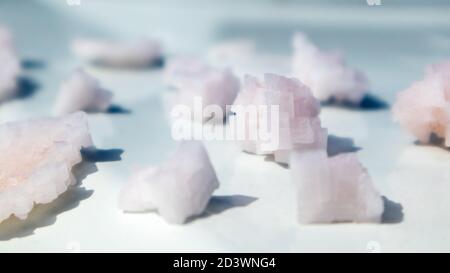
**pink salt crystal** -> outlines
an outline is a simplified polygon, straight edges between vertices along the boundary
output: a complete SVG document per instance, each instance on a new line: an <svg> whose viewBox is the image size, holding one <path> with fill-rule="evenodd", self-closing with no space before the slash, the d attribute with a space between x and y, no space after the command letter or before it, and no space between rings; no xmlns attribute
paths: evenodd
<svg viewBox="0 0 450 273"><path fill-rule="evenodd" d="M332 99L338 102L348 102L356 104L360 103L368 90L368 82L364 74L347 66L342 56L337 52L324 52L319 49L302 33L296 33L293 38L294 54L292 61L293 67L293 75L305 84L310 87L315 97L322 101L328 101Z"/></svg>
<svg viewBox="0 0 450 273"><path fill-rule="evenodd" d="M445 145L450 148L450 108L449 104L450 98L450 60L427 67L424 79L413 83L411 86L397 95L397 99L392 109L394 120L424 143L429 142L431 134L434 134L439 137L445 139Z"/></svg>
<svg viewBox="0 0 450 273"><path fill-rule="evenodd" d="M264 82L260 82L257 78L246 76L243 89L236 99L232 111L236 112L235 118L239 123L239 119L244 120L246 126L245 139L239 142L243 150L251 153L260 154L274 154L275 161L282 163L289 163L289 151L295 148L302 149L312 148L325 149L327 138L327 130L321 127L320 117L319 119L320 107L319 102L314 98L309 88L294 78L289 78L273 74L264 74ZM272 136L278 139L277 145L268 148L264 146L264 142L259 139L252 139L250 131L265 126L263 123L268 120L278 127L269 129ZM258 106L257 116L245 116L239 113L240 107ZM267 111L262 111L258 108L262 106L278 106L279 110L278 119L274 116L267 117ZM273 130L278 129L278 134Z"/></svg>
<svg viewBox="0 0 450 273"><path fill-rule="evenodd" d="M16 95L18 91L17 80L21 72L20 62L15 52L14 44L12 36L10 32L4 27L0 26L0 103L12 98Z"/></svg>
<svg viewBox="0 0 450 273"><path fill-rule="evenodd" d="M133 175L129 181L122 190L119 200L119 209L130 212L157 211L167 222L175 224L182 224L190 217L202 214L206 207L214 190L218 188L219 184L213 167L210 161L207 153L202 143L197 141L185 141L180 143L179 147L173 156L165 162L158 166L150 166Z"/></svg>
<svg viewBox="0 0 450 273"><path fill-rule="evenodd" d="M195 84L195 81L192 79L196 79L205 74L207 74L210 69L207 63L198 58L194 57L177 57L179 58L169 59L164 69L164 82L171 87L180 88L185 85L191 84Z"/></svg>
<svg viewBox="0 0 450 273"><path fill-rule="evenodd" d="M84 39L78 39L73 42L72 49L75 54L82 59L91 63L114 67L126 67L137 68L150 66L162 58L162 47L159 41L150 39L145 39L132 43L123 43L104 40Z"/></svg>
<svg viewBox="0 0 450 273"><path fill-rule="evenodd" d="M59 118L43 118L17 122L5 123L0 126L0 222L6 219L13 214L21 219L25 219L35 204L49 203L55 199L71 185L75 184L76 180L71 169L82 160L80 151L82 147L89 147L93 146L87 122L86 113L79 112Z"/></svg>
<svg viewBox="0 0 450 273"><path fill-rule="evenodd" d="M347 153L328 158L325 150L296 150L291 153L290 166L293 181L296 186L298 218L299 223L321 223L344 222L380 222L384 207L383 201L377 190L375 189L370 177L365 168L359 162L355 153Z"/></svg>
<svg viewBox="0 0 450 273"><path fill-rule="evenodd" d="M58 97L55 104L54 110L55 114L59 115L66 114L78 111L95 112L105 112L110 107L113 95L113 93L101 87L99 81L82 70L80 69L74 71L70 77L61 85Z"/></svg>
<svg viewBox="0 0 450 273"><path fill-rule="evenodd" d="M5 49L9 50L10 51L14 51L15 49L14 44L14 40L12 35L10 31L5 27L0 25L0 49L4 50Z"/></svg>
<svg viewBox="0 0 450 273"><path fill-rule="evenodd" d="M450 75L450 60L445 60L447 61L444 61L430 65L425 68L425 73L428 75L439 74L448 75L446 76Z"/></svg>
<svg viewBox="0 0 450 273"><path fill-rule="evenodd" d="M222 110L223 114L226 114L226 105L232 105L240 89L240 83L238 78L234 75L230 69L226 68L215 68L196 58L184 57L168 61L164 74L164 81L169 85L177 89L178 94L175 100L175 104L188 105L186 106L193 107L194 98L201 98L203 107L211 105L218 105Z"/></svg>

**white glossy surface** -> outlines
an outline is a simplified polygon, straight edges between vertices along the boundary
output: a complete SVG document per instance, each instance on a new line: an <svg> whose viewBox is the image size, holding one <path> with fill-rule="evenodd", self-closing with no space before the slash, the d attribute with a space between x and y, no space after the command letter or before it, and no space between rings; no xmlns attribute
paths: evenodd
<svg viewBox="0 0 450 273"><path fill-rule="evenodd" d="M296 224L294 198L288 169L258 156L240 153L232 143L211 142L206 145L222 185L207 210L210 215L181 226L169 225L156 214L125 214L117 209L117 196L133 167L161 162L174 148L164 113L163 101L166 89L162 84L160 70L121 71L87 67L88 71L100 79L103 85L115 92L114 103L131 110L131 114L96 114L89 117L95 143L101 149L124 149L121 161L98 163L99 171L88 176L83 182L83 188L72 189L53 204L38 207L26 222L10 221L0 224L0 251L328 251L450 251L450 169L450 152L441 148L415 145L414 139L393 123L389 109L369 111L324 107L322 114L323 125L334 135L353 138L361 161L367 167L382 195L403 206L404 218L399 223L371 224L302 225ZM278 56L260 60L244 69L254 72L289 72L286 62L290 49L290 35L295 30L304 30L322 48L343 48L350 63L364 70L372 83L373 94L389 103L393 102L396 92L420 76L424 65L450 56L450 6L402 4L371 7L364 4L319 6L310 1L304 6L286 1L262 1L258 10L253 7L257 1L164 1L159 2L131 1L81 0L81 6L69 6L63 1L17 1L8 0L0 2L0 19L15 32L20 54L26 59L35 59L45 62L45 67L25 70L40 86L33 97L0 105L0 122L50 114L60 82L80 63L68 52L69 41L79 35L95 35L124 38L154 34L164 40L169 54L179 52L204 53L207 48L220 40L249 37L257 42L257 49L266 54L271 51ZM389 210L399 222L398 207ZM267 69L261 67L267 61L277 64Z"/></svg>

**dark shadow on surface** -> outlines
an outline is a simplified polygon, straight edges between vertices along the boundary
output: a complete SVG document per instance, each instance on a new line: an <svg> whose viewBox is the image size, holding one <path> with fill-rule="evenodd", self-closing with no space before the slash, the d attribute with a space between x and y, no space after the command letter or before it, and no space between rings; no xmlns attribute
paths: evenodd
<svg viewBox="0 0 450 273"><path fill-rule="evenodd" d="M372 111L389 109L389 104L385 101L371 94L366 94L363 98L361 102L358 104L351 102L346 101L342 102L339 102L333 99L331 99L327 101L321 103L322 106L332 106L344 108L352 110L363 111Z"/></svg>
<svg viewBox="0 0 450 273"><path fill-rule="evenodd" d="M36 81L28 77L21 77L17 80L18 90L17 95L12 99L25 99L33 96L36 92L40 86L39 85Z"/></svg>
<svg viewBox="0 0 450 273"><path fill-rule="evenodd" d="M216 196L212 196L203 214L199 216L191 217L185 223L189 223L195 220L209 217L220 214L226 211L234 208L245 207L256 201L258 198L250 196L235 194L237 195Z"/></svg>
<svg viewBox="0 0 450 273"><path fill-rule="evenodd" d="M111 114L131 114L131 110L125 108L121 106L116 104L112 104L106 111L106 113Z"/></svg>
<svg viewBox="0 0 450 273"><path fill-rule="evenodd" d="M360 150L361 148L354 145L354 142L352 138L335 136L336 135L330 135L328 136L327 145L327 153L329 157L344 153L356 152Z"/></svg>
<svg viewBox="0 0 450 273"><path fill-rule="evenodd" d="M47 65L45 61L37 59L25 59L21 61L21 67L26 70L31 70L42 69L46 67Z"/></svg>
<svg viewBox="0 0 450 273"><path fill-rule="evenodd" d="M390 200L384 196L382 196L383 201L384 205L384 210L381 218L381 222L385 224L393 224L402 222L404 217L403 208L403 206L399 203L394 202Z"/></svg>
<svg viewBox="0 0 450 273"><path fill-rule="evenodd" d="M88 148L84 148L81 150L81 154L84 161L89 162L104 162L119 161L122 159L121 156L125 150L121 149L106 149Z"/></svg>

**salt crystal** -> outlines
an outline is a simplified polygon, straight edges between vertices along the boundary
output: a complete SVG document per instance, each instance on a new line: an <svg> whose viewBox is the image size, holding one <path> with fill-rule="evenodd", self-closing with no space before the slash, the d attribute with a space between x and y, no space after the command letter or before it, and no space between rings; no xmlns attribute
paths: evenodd
<svg viewBox="0 0 450 273"><path fill-rule="evenodd" d="M144 39L133 43L117 42L104 40L86 39L78 39L73 42L72 47L73 52L79 57L90 63L107 66L116 67L122 67L139 68L153 65L162 58L162 47L159 41L150 39Z"/></svg>
<svg viewBox="0 0 450 273"><path fill-rule="evenodd" d="M342 56L339 52L324 52L319 49L302 33L296 33L293 38L294 54L292 61L293 67L293 75L310 87L315 97L322 101L328 101L333 100L337 102L349 102L355 104L359 104L367 93L369 87L367 79L363 73L347 66Z"/></svg>
<svg viewBox="0 0 450 273"><path fill-rule="evenodd" d="M247 132L243 141L238 141L244 151L257 154L274 154L275 161L282 163L289 163L289 151L294 148L303 149L312 148L325 149L327 138L327 130L321 127L321 122L319 117L320 109L319 103L313 96L309 88L294 78L289 78L273 74L265 74L263 83L252 76L246 76L243 89L237 98L232 109L236 113L235 117L238 122L244 120ZM279 144L271 147L265 146L266 141L262 141L260 138L252 139L250 130L263 127L267 128L271 135L279 141L271 139L270 142ZM240 107L257 106L257 115L250 115L246 117L238 112ZM269 111L262 111L259 106L279 106L279 111L278 118L270 114L267 116ZM272 125L277 126L278 134L274 133L275 128L270 128L262 123L269 120L272 122L277 121Z"/></svg>
<svg viewBox="0 0 450 273"><path fill-rule="evenodd" d="M80 148L93 146L92 140L89 131L86 114L81 111L61 118L45 118L33 119L25 121L5 123L0 126L0 222L8 218L13 214L21 219L25 219L35 204L42 204L51 202L68 189L69 186L77 183L71 168L82 161Z"/></svg>
<svg viewBox="0 0 450 273"><path fill-rule="evenodd" d="M78 111L95 112L105 112L111 105L113 93L101 87L99 81L82 70L78 69L72 73L72 75L64 82L60 88L59 94L55 104L54 110L55 114L59 115L66 114Z"/></svg>
<svg viewBox="0 0 450 273"><path fill-rule="evenodd" d="M325 150L311 150L294 151L291 153L290 166L293 181L296 187L298 219L300 223L321 223L344 222L380 222L384 207L382 198L374 186L368 173L358 160L355 153L345 153L329 158Z"/></svg>
<svg viewBox="0 0 450 273"><path fill-rule="evenodd" d="M200 98L204 107L211 105L218 105L225 115L227 111L227 105L232 105L240 89L240 83L238 78L234 75L230 69L226 68L218 68L209 66L207 63L195 58L183 57L171 60L167 64L164 74L164 81L179 91L173 104L185 105L192 108L194 104L194 97Z"/></svg>
<svg viewBox="0 0 450 273"><path fill-rule="evenodd" d="M165 162L158 166L150 166L134 174L122 190L119 200L119 208L124 211L132 212L157 211L167 222L177 224L182 224L190 217L202 214L206 207L214 190L218 188L219 184L213 167L210 161L207 153L202 143L197 141L185 141L180 143L179 147L173 156Z"/></svg>
<svg viewBox="0 0 450 273"><path fill-rule="evenodd" d="M431 134L434 134L439 137L445 139L445 145L450 148L450 108L449 104L450 100L450 61L435 64L427 67L425 75L423 79L415 82L408 88L397 95L397 99L392 109L394 120L420 140L421 142L425 143L429 142Z"/></svg>
<svg viewBox="0 0 450 273"><path fill-rule="evenodd" d="M21 72L20 62L15 52L14 44L12 36L8 29L4 27L0 26L0 103L10 99L17 95L18 89L17 80Z"/></svg>

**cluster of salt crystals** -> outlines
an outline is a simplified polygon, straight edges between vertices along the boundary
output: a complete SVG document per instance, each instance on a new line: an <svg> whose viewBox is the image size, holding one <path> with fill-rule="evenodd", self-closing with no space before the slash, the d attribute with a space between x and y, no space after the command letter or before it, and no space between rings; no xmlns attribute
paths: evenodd
<svg viewBox="0 0 450 273"><path fill-rule="evenodd" d="M173 156L161 165L148 167L136 173L132 177L122 190L119 201L119 208L124 211L131 212L157 211L167 222L175 224L182 224L190 217L202 214L206 207L210 199L212 194L219 186L216 174L205 149L202 143L198 141L182 141Z"/></svg>
<svg viewBox="0 0 450 273"><path fill-rule="evenodd" d="M0 125L0 222L14 215L21 219L25 219L35 204L42 204L51 202L68 189L69 185L73 185L77 182L72 172L72 168L82 161L81 148L93 146L88 126L86 114L79 112L59 118L43 118L24 121L7 123Z"/></svg>
<svg viewBox="0 0 450 273"><path fill-rule="evenodd" d="M102 88L98 80L88 74L83 70L77 68L71 75L61 86L54 108L54 113L58 115L62 115L78 111L95 112L106 112L111 105L113 93Z"/></svg>
<svg viewBox="0 0 450 273"><path fill-rule="evenodd" d="M439 137L445 139L445 146L450 147L450 60L435 64L427 67L424 79L415 82L405 90L397 95L397 99L392 109L394 120L398 122L422 142L426 143L430 141L430 136L434 134Z"/></svg>
<svg viewBox="0 0 450 273"><path fill-rule="evenodd" d="M321 127L321 123L319 115L320 111L320 104L313 96L309 88L294 78L289 78L273 74L265 74L263 83L252 76L246 76L243 89L236 99L232 111L236 112L235 119L245 119L246 130L245 135L245 139L238 142L244 151L257 154L273 154L276 161L282 163L289 163L289 154L292 149L325 149L327 142L327 130ZM268 141L279 145L268 147L264 146L266 142L259 139L251 139L249 130L266 126L260 123L276 118L274 117L262 117L271 111L261 111L259 106L279 106L279 112L276 126L278 126L278 135L273 135L273 137L278 137L278 141ZM240 117L239 108L250 106L258 105L257 116Z"/></svg>
<svg viewBox="0 0 450 273"><path fill-rule="evenodd" d="M346 102L354 104L359 104L367 93L369 86L368 81L363 73L347 66L342 56L339 52L323 52L319 49L302 33L296 33L293 38L294 55L292 61L293 75L310 87L315 97L322 101L328 101L333 100L340 103Z"/></svg>
<svg viewBox="0 0 450 273"><path fill-rule="evenodd" d="M290 161L290 166L293 181L296 187L298 219L299 223L322 223L345 222L372 222L376 223L380 222L384 207L382 198L375 188L368 173L358 160L355 153L346 153L328 158L325 150L292 151Z"/></svg>
<svg viewBox="0 0 450 273"><path fill-rule="evenodd" d="M159 41L151 39L145 39L132 43L124 43L102 40L78 39L72 43L72 50L77 56L86 61L95 64L114 67L142 68L154 65L162 59L162 47Z"/></svg>
<svg viewBox="0 0 450 273"><path fill-rule="evenodd" d="M202 106L206 107L210 105L216 105L220 107L224 115L227 113L227 105L232 105L240 89L240 81L232 72L229 68L221 68L211 67L200 59L188 57L182 57L168 61L164 74L164 80L166 84L177 89L178 93L173 104L184 105L190 107L194 107L194 98L199 98L202 102Z"/></svg>
<svg viewBox="0 0 450 273"><path fill-rule="evenodd" d="M12 36L8 29L4 27L0 26L0 103L5 101L14 97L18 91L17 80L21 72L20 62L15 52L15 50Z"/></svg>

